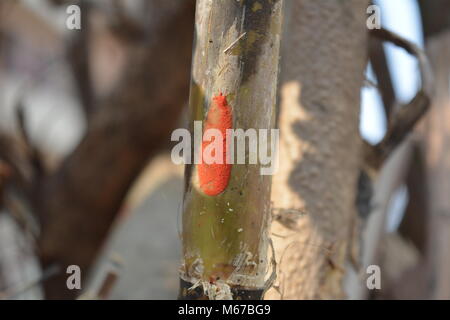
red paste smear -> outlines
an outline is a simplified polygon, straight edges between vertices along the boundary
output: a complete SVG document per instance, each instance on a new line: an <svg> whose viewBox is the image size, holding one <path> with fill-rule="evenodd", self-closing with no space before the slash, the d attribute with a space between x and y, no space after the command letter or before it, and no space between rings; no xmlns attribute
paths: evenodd
<svg viewBox="0 0 450 320"><path fill-rule="evenodd" d="M224 191L228 184L231 172L231 164L227 164L226 161L229 142L225 131L232 128L232 113L225 96L221 93L217 96L213 97L212 104L208 112L207 118L204 125L204 133L207 130L212 128L217 129L221 132L223 139L222 144L223 150L222 154L223 158L222 164L212 163L214 164L207 164L202 161L202 163L198 165L198 172L200 188L206 195L213 196L217 195ZM203 150L211 143L213 143L215 138L210 141L202 141L201 155L203 161Z"/></svg>

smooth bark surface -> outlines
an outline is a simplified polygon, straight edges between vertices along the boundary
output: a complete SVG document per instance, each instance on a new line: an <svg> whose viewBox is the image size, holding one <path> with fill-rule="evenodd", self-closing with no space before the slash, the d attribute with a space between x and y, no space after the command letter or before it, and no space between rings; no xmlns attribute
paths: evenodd
<svg viewBox="0 0 450 320"><path fill-rule="evenodd" d="M181 298L193 297L189 287L196 284L211 299L220 299L260 297L263 291L267 262L268 239L267 230L270 212L271 175L261 175L262 163L249 164L249 150L245 154L245 164L236 164L236 152L231 172L231 177L225 190L216 196L205 195L199 186L197 165L188 166L186 173L186 186L183 221L183 264L181 270L182 287L180 293ZM205 121L213 98L221 93L225 96L232 111L233 129L268 129L268 149L270 153L271 131L275 122L275 103L277 83L282 11L282 0L272 1L237 1L231 0L223 1L197 0L195 52L193 59L190 104L190 126L193 133L193 120ZM194 298L201 298L203 293L200 289L200 294ZM255 297L251 291L259 291Z"/></svg>

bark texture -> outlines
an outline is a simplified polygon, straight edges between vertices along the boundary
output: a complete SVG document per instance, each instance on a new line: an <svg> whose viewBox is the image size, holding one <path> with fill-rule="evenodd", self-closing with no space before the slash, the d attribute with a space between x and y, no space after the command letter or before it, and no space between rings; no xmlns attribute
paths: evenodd
<svg viewBox="0 0 450 320"><path fill-rule="evenodd" d="M279 127L281 131L280 148L280 169L273 182L273 204L281 216L272 226L274 244L279 267L278 278L279 293L274 290L268 292L268 298L290 299L343 298L342 281L352 233L352 222L355 217L355 197L360 157L359 118L360 92L367 60L367 32L365 23L368 1L353 1L302 0L288 2L286 12L291 14L286 19L286 30L283 45ZM286 223L283 212L287 215L292 223Z"/></svg>
<svg viewBox="0 0 450 320"><path fill-rule="evenodd" d="M235 150L230 178L224 191L216 195L207 195L201 189L198 176L199 166L187 166L183 221L183 264L181 270L182 286L179 297L184 298L192 296L184 283L199 284L210 299L221 299L254 297L252 293L247 295L244 290L263 292L267 261L268 238L267 234L270 206L271 176L262 174L261 151L256 163L249 163L255 152L250 148L240 150L245 156L245 163L238 163L240 138L230 137L237 142L230 150ZM191 121L190 128L194 132L193 120L203 121L203 131L210 111L212 98L223 93L232 109L233 129L254 130L264 129L268 131L268 149L270 154L270 141L275 138L270 131L275 125L275 106L278 72L282 11L282 0L270 1L245 0L241 1L228 0L224 1L198 0L197 4L196 23L196 40L193 60L190 102ZM192 155L201 151L194 147Z"/></svg>

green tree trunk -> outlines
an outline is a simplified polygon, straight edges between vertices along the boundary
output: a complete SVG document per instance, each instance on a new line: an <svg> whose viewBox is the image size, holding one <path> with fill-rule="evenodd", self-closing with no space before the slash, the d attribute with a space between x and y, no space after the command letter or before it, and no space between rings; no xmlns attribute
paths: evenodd
<svg viewBox="0 0 450 320"><path fill-rule="evenodd" d="M230 177L224 190L216 195L207 195L199 184L198 173L199 166L195 164L186 166L186 183L183 218L183 259L181 269L180 298L208 299L257 299L262 297L264 290L264 281L268 266L268 228L270 213L271 175L261 175L262 165L259 158L257 164L248 164L252 155L246 147L245 154L245 164L232 164ZM264 1L244 0L240 1L230 0L222 1L198 0L196 11L196 32L190 99L190 130L194 133L194 120L202 121L204 128L213 97L224 94L231 109L233 129L272 129L275 124L275 111L282 15L282 0Z"/></svg>

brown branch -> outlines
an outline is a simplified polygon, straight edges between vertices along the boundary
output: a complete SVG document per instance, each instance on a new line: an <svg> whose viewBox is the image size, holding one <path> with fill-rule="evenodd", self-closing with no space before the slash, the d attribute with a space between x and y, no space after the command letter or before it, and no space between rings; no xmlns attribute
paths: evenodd
<svg viewBox="0 0 450 320"><path fill-rule="evenodd" d="M409 103L404 106L400 107L398 111L393 115L392 119L389 123L387 131L382 141L375 146L370 146L367 142L364 146L364 154L366 162L372 168L378 169L395 148L402 142L405 137L409 134L416 124L428 110L433 92L433 79L430 65L424 51L414 44L403 38L385 29L375 29L370 32L371 36L382 40L391 42L398 46L403 48L409 53L413 55L418 59L421 76L421 87L415 97Z"/></svg>
<svg viewBox="0 0 450 320"><path fill-rule="evenodd" d="M5 208L7 213L12 217L20 228L27 234L35 236L37 232L37 223L35 218L32 214L31 208L33 184L33 168L29 156L28 150L23 141L0 132L0 209Z"/></svg>
<svg viewBox="0 0 450 320"><path fill-rule="evenodd" d="M155 32L150 46L136 52L126 71L122 83L107 100L100 104L92 116L86 135L78 146L55 173L43 182L38 197L42 201L37 205L43 221L41 237L39 244L41 262L44 267L54 263L64 268L72 264L80 266L84 280L85 279L118 212L129 187L150 158L168 138L171 131L175 126L183 105L188 96L189 79L195 4L193 0L179 2L178 9L165 19L163 26ZM77 293L66 288L66 277L64 273L44 283L47 298L73 298Z"/></svg>
<svg viewBox="0 0 450 320"><path fill-rule="evenodd" d="M24 107L19 99L15 108L18 132L14 134L0 133L0 207L4 206L9 214L26 233L36 236L38 229L35 213L32 209L35 199L35 191L41 178L45 174L45 170L39 150L33 144L26 128L26 115Z"/></svg>
<svg viewBox="0 0 450 320"><path fill-rule="evenodd" d="M87 120L92 111L94 103L94 94L92 81L90 73L89 44L91 29L90 17L89 17L91 6L86 0L82 0L79 4L82 17L82 30L72 32L73 36L68 44L67 57L69 64L73 74L80 99L81 105Z"/></svg>
<svg viewBox="0 0 450 320"><path fill-rule="evenodd" d="M390 74L384 49L382 43L379 39L369 38L369 54L371 65L377 80L378 85L381 95L385 112L387 123L389 123L395 100L395 93L393 89L392 80Z"/></svg>
<svg viewBox="0 0 450 320"><path fill-rule="evenodd" d="M32 170L30 164L27 154L27 148L22 140L4 133L0 131L0 159L8 169L8 184L14 184L17 188L21 189L24 193L29 194L31 191Z"/></svg>
<svg viewBox="0 0 450 320"><path fill-rule="evenodd" d="M40 161L34 148L30 149L27 133L23 130L23 119L19 121L19 127L22 133L17 136L12 136L4 133L0 133L0 208L5 208L7 213L12 217L25 234L29 235L35 239L39 229L35 213L32 209L34 197L34 189L39 178L40 173L39 166ZM18 110L22 109L19 106Z"/></svg>
<svg viewBox="0 0 450 320"><path fill-rule="evenodd" d="M16 108L16 116L20 137L22 139L24 146L24 151L30 168L31 174L30 186L29 187L30 192L33 192L33 188L38 185L39 181L45 173L45 166L42 159L40 150L35 146L30 136L26 127L26 113L25 108L22 101L18 101Z"/></svg>
<svg viewBox="0 0 450 320"><path fill-rule="evenodd" d="M118 279L118 275L115 271L111 270L107 274L98 292L97 297L102 300L106 300L110 295Z"/></svg>

